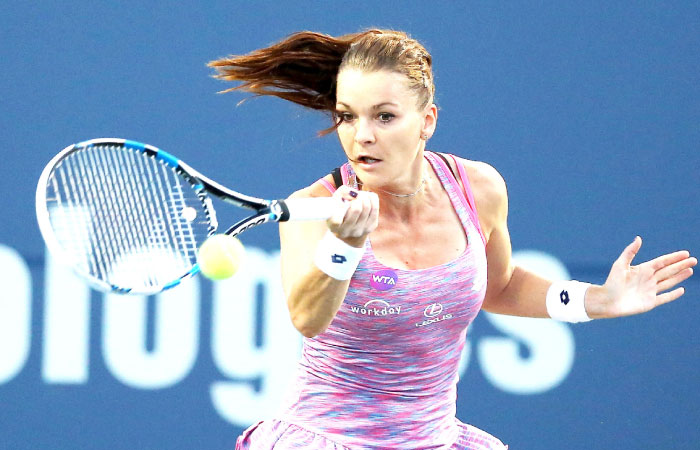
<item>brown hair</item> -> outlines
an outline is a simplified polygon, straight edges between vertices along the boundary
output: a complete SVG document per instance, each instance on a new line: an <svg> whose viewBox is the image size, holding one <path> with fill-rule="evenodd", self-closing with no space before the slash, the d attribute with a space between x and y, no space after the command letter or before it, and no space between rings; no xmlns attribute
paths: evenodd
<svg viewBox="0 0 700 450"><path fill-rule="evenodd" d="M296 103L305 107L329 112L335 118L337 72L345 68L355 68L365 71L387 70L401 73L409 79L409 86L417 95L419 108L423 108L434 100L434 85L432 71L432 58L426 49L417 41L400 31L373 29L362 32L335 37L310 31L296 32L283 40L268 47L254 51L246 55L235 55L213 61L207 64L218 72L214 76L221 80L242 82L242 84L223 91L243 90L258 95L271 95ZM321 133L331 132L334 127Z"/></svg>

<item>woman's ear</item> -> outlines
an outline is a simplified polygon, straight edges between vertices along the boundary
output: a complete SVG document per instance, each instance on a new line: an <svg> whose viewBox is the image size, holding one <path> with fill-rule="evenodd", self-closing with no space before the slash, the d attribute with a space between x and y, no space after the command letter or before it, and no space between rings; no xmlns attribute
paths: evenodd
<svg viewBox="0 0 700 450"><path fill-rule="evenodd" d="M438 110L436 105L433 103L425 108L424 113L424 121L423 126L421 130L421 137L426 136L425 140L430 139L435 132L438 114Z"/></svg>

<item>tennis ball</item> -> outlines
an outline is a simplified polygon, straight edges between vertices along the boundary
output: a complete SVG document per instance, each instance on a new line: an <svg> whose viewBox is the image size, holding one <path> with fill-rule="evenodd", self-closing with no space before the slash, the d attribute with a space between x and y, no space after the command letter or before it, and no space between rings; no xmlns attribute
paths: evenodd
<svg viewBox="0 0 700 450"><path fill-rule="evenodd" d="M240 266L245 253L245 250L241 242L235 237L223 234L214 234L205 240L197 252L197 258L201 273L211 280L220 280L228 278L234 275Z"/></svg>

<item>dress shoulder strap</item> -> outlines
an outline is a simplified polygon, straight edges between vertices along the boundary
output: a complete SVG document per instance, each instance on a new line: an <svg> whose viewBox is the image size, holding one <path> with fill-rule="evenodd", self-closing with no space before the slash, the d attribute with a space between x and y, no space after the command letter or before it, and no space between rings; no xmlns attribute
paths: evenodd
<svg viewBox="0 0 700 450"><path fill-rule="evenodd" d="M481 238L486 246L487 241L481 228L471 186L465 168L456 159L453 154L445 154L426 151L426 155L442 167L449 182L454 185L459 199L465 207L470 217L471 221L480 234ZM458 180L457 175L453 169L453 165L448 162L448 158L452 159L455 167L457 167L457 171L461 185ZM435 155L439 156L441 158L435 158Z"/></svg>

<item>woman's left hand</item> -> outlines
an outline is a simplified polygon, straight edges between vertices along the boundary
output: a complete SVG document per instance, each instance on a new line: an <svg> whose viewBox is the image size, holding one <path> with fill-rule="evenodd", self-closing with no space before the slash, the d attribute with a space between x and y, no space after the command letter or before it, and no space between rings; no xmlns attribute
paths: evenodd
<svg viewBox="0 0 700 450"><path fill-rule="evenodd" d="M693 268L697 263L697 259L690 256L689 251L680 251L664 255L638 265L633 266L632 261L641 247L642 241L640 237L636 237L634 241L626 248L614 263L604 286L591 286L586 296L586 311L590 318L607 318L631 315L648 311L660 305L677 299L685 293L684 287L675 287L680 283L690 277L693 273Z"/></svg>

